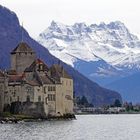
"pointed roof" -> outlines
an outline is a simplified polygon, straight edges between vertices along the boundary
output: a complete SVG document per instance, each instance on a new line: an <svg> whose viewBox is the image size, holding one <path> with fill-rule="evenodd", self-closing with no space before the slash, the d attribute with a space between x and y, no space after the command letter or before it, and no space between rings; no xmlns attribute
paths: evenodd
<svg viewBox="0 0 140 140"><path fill-rule="evenodd" d="M18 52L26 52L35 53L31 47L26 43L24 42L20 42L17 46L11 53L12 54L14 54Z"/></svg>
<svg viewBox="0 0 140 140"><path fill-rule="evenodd" d="M39 67L37 66L42 65L42 71L49 71L49 69L47 65L41 60L40 59L36 59L29 67L25 69L25 72L32 72L36 70L40 71L39 70Z"/></svg>
<svg viewBox="0 0 140 140"><path fill-rule="evenodd" d="M73 78L66 72L67 71L63 68L64 67L58 64L55 64L50 67L51 76L56 79L59 80L60 80L60 77L71 79Z"/></svg>

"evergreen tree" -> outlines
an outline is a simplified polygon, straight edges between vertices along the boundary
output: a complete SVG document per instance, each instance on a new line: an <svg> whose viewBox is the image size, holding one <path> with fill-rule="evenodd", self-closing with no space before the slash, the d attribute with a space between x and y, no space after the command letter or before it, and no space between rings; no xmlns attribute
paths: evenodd
<svg viewBox="0 0 140 140"><path fill-rule="evenodd" d="M122 105L119 99L116 99L114 103L114 107L121 107Z"/></svg>

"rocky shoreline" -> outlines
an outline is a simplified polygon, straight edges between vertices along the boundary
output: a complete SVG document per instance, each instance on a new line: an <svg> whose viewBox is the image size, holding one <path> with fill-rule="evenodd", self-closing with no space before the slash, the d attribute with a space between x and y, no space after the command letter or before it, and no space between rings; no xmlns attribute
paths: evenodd
<svg viewBox="0 0 140 140"><path fill-rule="evenodd" d="M17 115L5 117L1 116L0 119L0 124L4 124L8 123L11 124L15 123L16 125L16 123L29 122L37 122L46 121L61 120L76 120L76 118L74 114L65 114L67 115L59 116L55 116L41 117L24 116L19 116Z"/></svg>

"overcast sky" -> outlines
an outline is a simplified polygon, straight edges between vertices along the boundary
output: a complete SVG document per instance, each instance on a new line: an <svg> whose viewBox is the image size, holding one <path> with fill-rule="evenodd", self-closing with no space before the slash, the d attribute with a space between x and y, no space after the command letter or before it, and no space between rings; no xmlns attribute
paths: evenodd
<svg viewBox="0 0 140 140"><path fill-rule="evenodd" d="M88 24L104 22L107 23L111 21L114 21L119 20L125 23L125 25L129 28L132 33L140 35L140 0L0 0L0 4L6 7L7 7L13 11L18 15L21 24L21 22L23 22L25 27L28 31L31 36L35 38L37 37L39 33L49 26L52 20L66 24L70 25L76 22L84 22Z"/></svg>

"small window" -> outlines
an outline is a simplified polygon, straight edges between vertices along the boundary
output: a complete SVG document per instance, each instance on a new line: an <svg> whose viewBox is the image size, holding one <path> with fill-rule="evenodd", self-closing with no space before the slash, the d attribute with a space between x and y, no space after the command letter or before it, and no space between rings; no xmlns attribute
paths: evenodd
<svg viewBox="0 0 140 140"><path fill-rule="evenodd" d="M55 95L53 95L53 101L55 101Z"/></svg>
<svg viewBox="0 0 140 140"><path fill-rule="evenodd" d="M46 87L44 87L44 92L46 95Z"/></svg>
<svg viewBox="0 0 140 140"><path fill-rule="evenodd" d="M10 97L10 102L12 102L12 97Z"/></svg>
<svg viewBox="0 0 140 140"><path fill-rule="evenodd" d="M30 96L28 94L27 98L27 102L30 102Z"/></svg>
<svg viewBox="0 0 140 140"><path fill-rule="evenodd" d="M19 101L19 96L17 96L17 101Z"/></svg>
<svg viewBox="0 0 140 140"><path fill-rule="evenodd" d="M38 96L38 102L41 102L41 96Z"/></svg>
<svg viewBox="0 0 140 140"><path fill-rule="evenodd" d="M51 101L51 98L49 93L48 96L48 101Z"/></svg>
<svg viewBox="0 0 140 140"><path fill-rule="evenodd" d="M51 94L50 97L51 101L53 101L53 96Z"/></svg>
<svg viewBox="0 0 140 140"><path fill-rule="evenodd" d="M54 91L56 91L56 87L54 85L53 90Z"/></svg>
<svg viewBox="0 0 140 140"><path fill-rule="evenodd" d="M51 91L51 87L49 85L48 87L48 91Z"/></svg>
<svg viewBox="0 0 140 140"><path fill-rule="evenodd" d="M48 103L48 98L46 96L45 101L47 105Z"/></svg>
<svg viewBox="0 0 140 140"><path fill-rule="evenodd" d="M53 87L51 87L51 91L53 91Z"/></svg>
<svg viewBox="0 0 140 140"><path fill-rule="evenodd" d="M48 94L48 101L55 101L55 95L53 94Z"/></svg>

